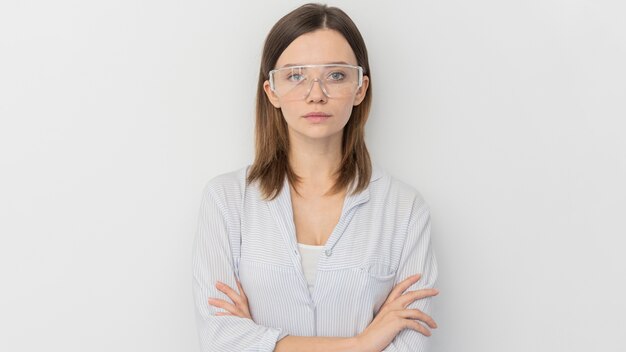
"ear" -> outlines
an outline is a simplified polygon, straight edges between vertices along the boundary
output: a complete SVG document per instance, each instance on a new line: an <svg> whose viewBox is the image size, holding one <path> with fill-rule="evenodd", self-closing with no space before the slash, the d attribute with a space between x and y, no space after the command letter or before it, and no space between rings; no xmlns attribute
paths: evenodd
<svg viewBox="0 0 626 352"><path fill-rule="evenodd" d="M271 104L276 108L280 108L280 103L278 98L272 90L271 91L269 80L265 80L264 85L263 83L263 88Z"/></svg>
<svg viewBox="0 0 626 352"><path fill-rule="evenodd" d="M362 85L361 86L357 91L355 96L353 105L356 106L360 104L364 99L366 95L369 84L369 78L367 75L363 75Z"/></svg>

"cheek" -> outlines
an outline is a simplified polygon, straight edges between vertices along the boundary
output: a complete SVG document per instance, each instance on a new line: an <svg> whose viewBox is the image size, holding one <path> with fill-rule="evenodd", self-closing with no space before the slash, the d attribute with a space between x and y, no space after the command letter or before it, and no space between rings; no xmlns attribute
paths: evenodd
<svg viewBox="0 0 626 352"><path fill-rule="evenodd" d="M283 103L281 105L281 111L285 120L288 122L294 121L298 119L302 114L306 112L306 111L301 109L306 109L306 107L298 107L297 104Z"/></svg>
<svg viewBox="0 0 626 352"><path fill-rule="evenodd" d="M350 104L348 104L345 106L345 110L343 112L343 116L345 116L345 120L346 122L349 120L354 107Z"/></svg>

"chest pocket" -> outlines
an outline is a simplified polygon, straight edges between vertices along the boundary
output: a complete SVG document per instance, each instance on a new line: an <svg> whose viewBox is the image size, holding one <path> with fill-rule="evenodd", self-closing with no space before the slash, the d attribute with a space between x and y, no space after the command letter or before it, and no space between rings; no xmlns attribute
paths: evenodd
<svg viewBox="0 0 626 352"><path fill-rule="evenodd" d="M372 261L358 267L358 271L365 277L365 284L362 291L362 294L364 302L368 302L368 306L374 314L378 311L388 296L393 287L397 270L392 266L380 261Z"/></svg>
<svg viewBox="0 0 626 352"><path fill-rule="evenodd" d="M389 265L382 262L377 261L373 261L362 265L358 269L373 279L379 281L387 281L394 278L396 273L396 269Z"/></svg>
<svg viewBox="0 0 626 352"><path fill-rule="evenodd" d="M345 324L326 327L319 325L318 336L355 336L367 327L386 299L393 288L397 269L383 262L371 260L354 267L334 270L322 270L317 273L318 286L315 292L315 299L318 303L317 315L325 321L341 321Z"/></svg>

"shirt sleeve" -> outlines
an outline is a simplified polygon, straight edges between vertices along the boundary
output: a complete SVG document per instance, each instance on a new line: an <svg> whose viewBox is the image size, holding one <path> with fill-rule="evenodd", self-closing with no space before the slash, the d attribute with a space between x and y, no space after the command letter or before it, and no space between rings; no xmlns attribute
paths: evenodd
<svg viewBox="0 0 626 352"><path fill-rule="evenodd" d="M192 257L193 276L192 283L197 328L202 352L220 351L253 351L266 352L273 351L279 338L285 336L282 329L267 327L256 324L253 320L234 316L215 316L218 311L226 312L226 310L209 305L208 298L219 298L232 303L229 297L215 287L216 280L226 284L238 292L238 288L235 281L237 269L238 258L233 258L229 233L229 222L223 206L211 192L211 188L208 184L203 191L196 234L193 246Z"/></svg>
<svg viewBox="0 0 626 352"><path fill-rule="evenodd" d="M408 277L419 273L422 275L420 279L406 290L411 291L435 287L437 280L437 261L431 245L430 224L430 211L429 207L422 198L418 198L414 207L414 213L409 223L406 241L398 268L398 273L394 286ZM417 331L408 328L401 331L383 351L392 352L424 352L429 350L429 337L423 335ZM432 317L432 297L415 300L406 309L418 309ZM420 320L418 323L423 324Z"/></svg>

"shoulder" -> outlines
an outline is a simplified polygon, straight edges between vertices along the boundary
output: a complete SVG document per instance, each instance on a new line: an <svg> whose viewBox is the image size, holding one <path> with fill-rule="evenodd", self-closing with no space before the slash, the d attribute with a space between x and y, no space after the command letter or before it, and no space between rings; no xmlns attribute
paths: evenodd
<svg viewBox="0 0 626 352"><path fill-rule="evenodd" d="M376 197L384 199L384 203L388 206L394 208L398 211L407 213L408 218L414 218L429 212L429 206L424 196L417 186L413 183L409 182L402 178L390 173L377 164L373 164L373 168L377 169L376 173L380 175L379 179L371 184L374 193L377 193Z"/></svg>
<svg viewBox="0 0 626 352"><path fill-rule="evenodd" d="M219 174L214 176L205 183L202 193L203 197L210 197L224 210L238 206L244 194L246 182L245 182L247 171L250 165L247 165L240 168Z"/></svg>
<svg viewBox="0 0 626 352"><path fill-rule="evenodd" d="M421 192L414 185L407 182L395 176L390 175L390 190L394 193L396 197L401 198L407 201L416 206L426 206L427 204L425 198Z"/></svg>

